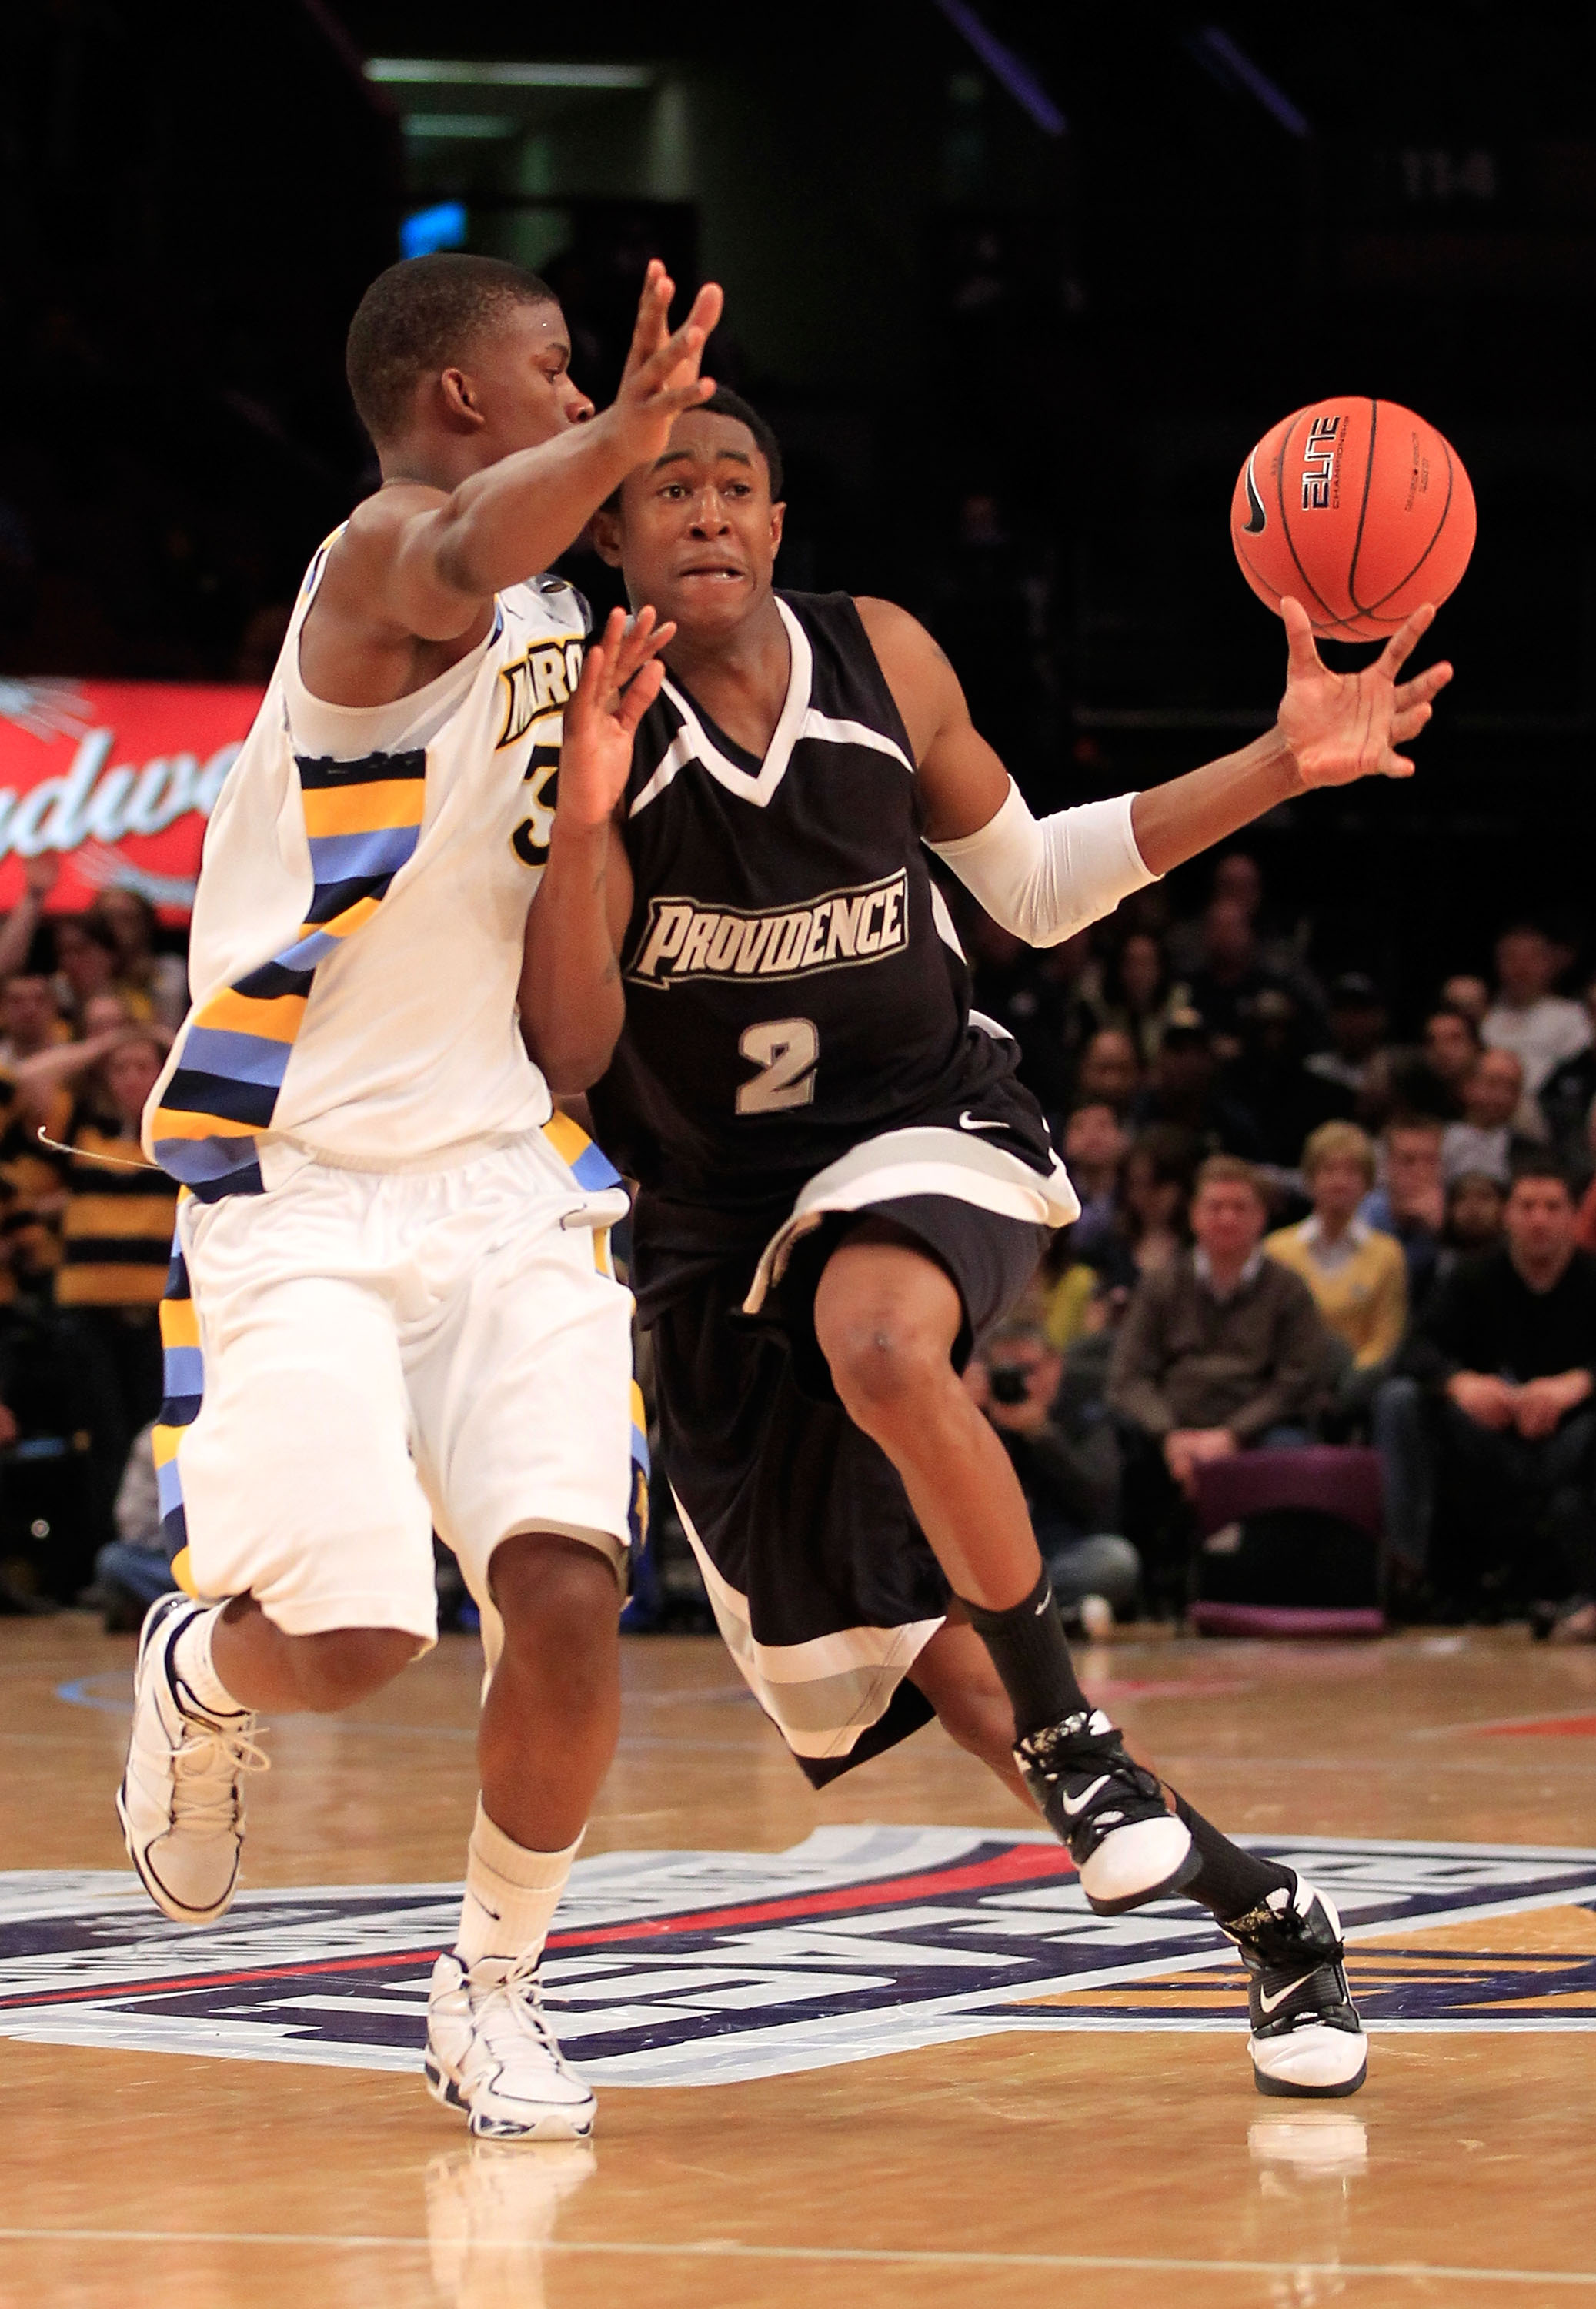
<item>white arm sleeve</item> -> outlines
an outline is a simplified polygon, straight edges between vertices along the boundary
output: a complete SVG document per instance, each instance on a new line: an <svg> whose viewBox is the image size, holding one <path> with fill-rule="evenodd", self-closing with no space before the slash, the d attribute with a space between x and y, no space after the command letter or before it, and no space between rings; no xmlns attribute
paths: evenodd
<svg viewBox="0 0 1596 2309"><path fill-rule="evenodd" d="M1055 946L1111 912L1125 897L1157 879L1142 859L1132 828L1133 794L1085 804L1037 821L1012 779L1007 797L995 817L976 833L950 843L927 843L998 923L1034 947Z"/></svg>

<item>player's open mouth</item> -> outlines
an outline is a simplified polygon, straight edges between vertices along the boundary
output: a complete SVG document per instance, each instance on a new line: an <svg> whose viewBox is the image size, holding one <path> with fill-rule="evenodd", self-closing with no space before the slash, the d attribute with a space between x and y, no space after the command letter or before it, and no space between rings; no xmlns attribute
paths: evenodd
<svg viewBox="0 0 1596 2309"><path fill-rule="evenodd" d="M698 578L724 581L740 581L746 574L741 568L727 564L692 565L679 573L681 579Z"/></svg>

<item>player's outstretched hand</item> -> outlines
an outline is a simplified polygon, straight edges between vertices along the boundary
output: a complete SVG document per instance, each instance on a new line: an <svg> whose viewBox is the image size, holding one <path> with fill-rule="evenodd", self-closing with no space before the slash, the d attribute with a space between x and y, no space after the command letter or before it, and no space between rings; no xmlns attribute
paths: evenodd
<svg viewBox="0 0 1596 2309"><path fill-rule="evenodd" d="M720 320L723 304L722 290L713 283L702 287L685 322L673 334L668 331L668 314L676 287L660 259L650 261L628 357L615 403L601 420L616 428L633 463L642 463L664 453L675 417L712 396L715 382L698 374L704 344Z"/></svg>
<svg viewBox="0 0 1596 2309"><path fill-rule="evenodd" d="M657 625L655 610L647 606L629 620L618 607L609 614L601 638L589 647L577 692L565 710L554 832L591 833L607 826L624 793L631 764L634 735L642 717L659 693L665 670L659 653L677 631L674 624Z"/></svg>
<svg viewBox="0 0 1596 2309"><path fill-rule="evenodd" d="M1393 634L1376 660L1355 673L1338 674L1324 665L1316 648L1310 620L1301 603L1287 596L1280 604L1289 643L1288 679L1277 719L1305 787L1337 785L1376 774L1402 779L1412 774L1415 764L1399 748L1414 739L1430 717L1433 699L1453 677L1452 665L1441 661L1407 682L1398 681L1402 668L1436 614L1434 606L1421 606Z"/></svg>

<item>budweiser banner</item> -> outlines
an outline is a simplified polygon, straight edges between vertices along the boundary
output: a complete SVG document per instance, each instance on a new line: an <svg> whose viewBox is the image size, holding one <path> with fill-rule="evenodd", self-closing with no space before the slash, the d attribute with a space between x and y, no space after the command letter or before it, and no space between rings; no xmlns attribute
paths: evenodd
<svg viewBox="0 0 1596 2309"><path fill-rule="evenodd" d="M185 921L191 908L206 820L263 695L254 687L118 681L23 680L0 678L0 912L14 905L22 891L25 861L47 856L59 859L61 870L46 904L52 913L82 911L107 886L132 887L150 900L168 923Z"/></svg>

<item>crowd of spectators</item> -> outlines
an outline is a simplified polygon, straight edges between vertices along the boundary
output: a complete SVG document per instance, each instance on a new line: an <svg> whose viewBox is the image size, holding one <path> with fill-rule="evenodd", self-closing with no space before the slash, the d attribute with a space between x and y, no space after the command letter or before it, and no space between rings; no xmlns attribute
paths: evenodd
<svg viewBox="0 0 1596 2309"><path fill-rule="evenodd" d="M142 1157L139 1120L187 999L182 956L166 951L153 912L136 893L113 887L82 915L46 914L58 868L48 855L27 862L24 895L0 925L0 1611L27 1611L93 1592L116 1624L136 1624L141 1587L124 1581L93 1590L96 1558L132 1547L166 1579L159 1519L141 1482L150 1454L132 1448L154 1420L162 1397L159 1303L165 1283L176 1206L176 1186Z"/></svg>
<svg viewBox="0 0 1596 2309"><path fill-rule="evenodd" d="M1015 1465L1061 1596L1091 1633L1139 1612L1180 1613L1203 1579L1204 1472L1241 1452L1350 1441L1378 1451L1384 1484L1384 1604L1398 1616L1490 1620L1523 1614L1554 1641L1596 1639L1596 1005L1562 992L1578 957L1540 924L1510 923L1497 940L1495 978L1442 977L1430 1008L1399 1036L1379 984L1356 971L1319 981L1307 932L1269 935L1255 861L1236 852L1218 860L1203 909L1170 923L1162 890L1141 894L1111 922L1048 952L1023 949L981 916L963 921L981 1009L1014 1034L1077 1189L1081 1216L1055 1241L1032 1297L976 1354L968 1382ZM146 1436L161 1397L159 1317L176 1192L140 1155L138 1118L187 999L183 957L140 897L112 888L81 915L47 912L54 869L34 860L0 938L0 1611L89 1595L127 1625L167 1576Z"/></svg>
<svg viewBox="0 0 1596 2309"><path fill-rule="evenodd" d="M1079 1192L1081 1218L1056 1240L1031 1305L979 1351L969 1381L1018 1467L1062 1597L1098 1626L1106 1609L1180 1612L1202 1589L1203 1467L1243 1451L1333 1443L1370 1446L1379 1453L1385 1526L1378 1596L1395 1617L1490 1621L1522 1615L1555 1641L1596 1639L1596 983L1574 999L1576 951L1542 923L1508 922L1495 943L1493 977L1438 973L1428 1008L1399 1032L1381 985L1362 971L1317 977L1308 927L1271 934L1257 863L1238 851L1217 860L1203 909L1170 923L1162 890L1142 894L1100 930L1033 956L978 920L967 924L979 1007L1014 1035Z"/></svg>

